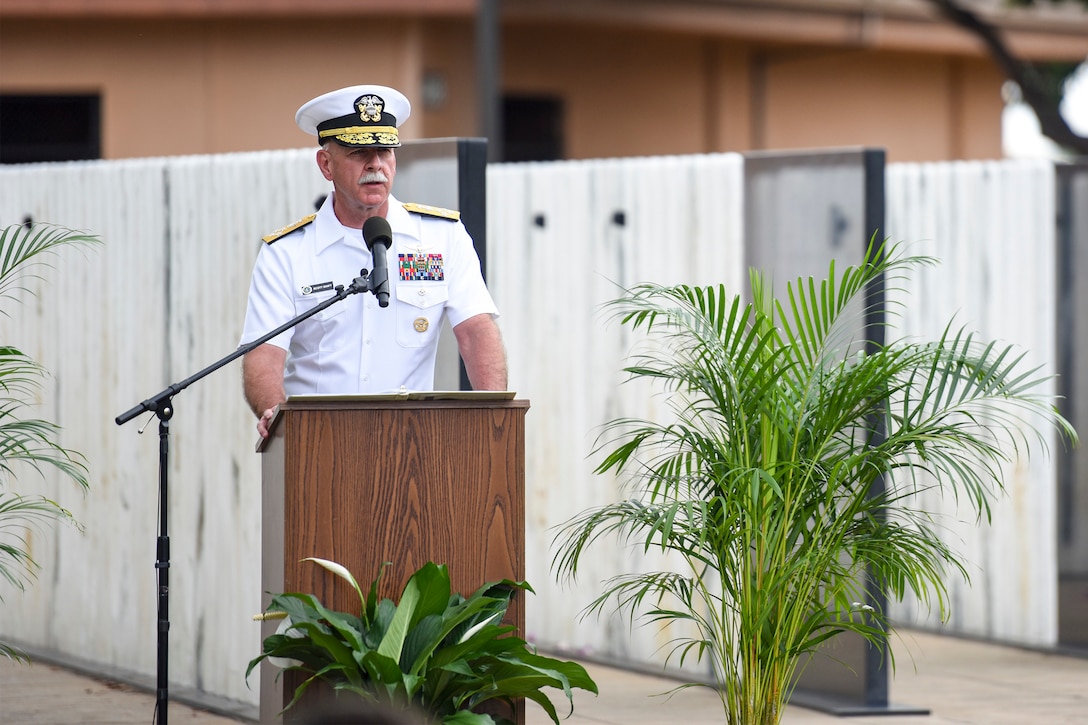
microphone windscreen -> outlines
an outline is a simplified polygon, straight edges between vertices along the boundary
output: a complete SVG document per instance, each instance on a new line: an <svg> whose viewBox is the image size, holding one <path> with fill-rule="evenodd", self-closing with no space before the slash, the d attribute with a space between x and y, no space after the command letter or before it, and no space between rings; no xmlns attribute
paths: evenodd
<svg viewBox="0 0 1088 725"><path fill-rule="evenodd" d="M383 242L386 247L391 246L392 242L391 238L392 234L391 228L388 222L385 218L378 216L372 216L365 221L362 228L362 235L368 249L372 250L374 244L380 240L384 240Z"/></svg>

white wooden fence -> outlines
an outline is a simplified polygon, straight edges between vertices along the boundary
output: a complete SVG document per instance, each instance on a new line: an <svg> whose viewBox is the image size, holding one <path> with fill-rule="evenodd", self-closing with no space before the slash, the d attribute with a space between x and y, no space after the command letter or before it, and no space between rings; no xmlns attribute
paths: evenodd
<svg viewBox="0 0 1088 725"><path fill-rule="evenodd" d="M891 166L887 172L888 229L893 238L909 241L911 250L940 259L940 266L920 269L910 283L909 293L897 301L905 306L899 331L903 335L935 340L950 321L976 331L985 339L1017 344L1026 353L1025 368L1041 366L1044 373L1056 373L1055 173L1049 162L975 162L969 163ZM1057 571L1055 515L1056 458L1036 448L1031 456L1005 469L1006 494L993 509L993 525L977 525L974 519L932 493L922 495L922 507L938 514L951 542L969 562L970 587L957 578L948 579L953 614L947 629L960 633L1033 645L1050 645L1057 642ZM908 601L898 611L900 621L937 626L936 615ZM1051 438L1052 451L1063 445Z"/></svg>
<svg viewBox="0 0 1088 725"><path fill-rule="evenodd" d="M84 453L90 462L92 491L82 498L70 483L49 476L40 491L67 505L87 529L82 535L69 526L34 534L34 555L45 567L37 584L24 595L5 590L0 615L2 636L103 667L154 675L157 658L156 538L158 531L158 434L155 420L139 435L144 419L118 427L113 419L134 405L226 355L237 346L251 267L263 234L311 211L315 196L325 189L309 149L299 152L0 167L0 225L22 222L26 216L96 233L106 242L96 251L61 255L45 281L30 280L37 297L0 319L0 338L23 349L53 373L40 412L63 426L62 444ZM249 659L260 651L259 630L249 617L260 611L260 468L253 419L242 400L238 363L208 377L176 396L170 436L169 498L170 572L170 680L184 686L255 705L258 694L242 678ZM20 483L22 492L39 490L38 481L31 477Z"/></svg>
<svg viewBox="0 0 1088 725"><path fill-rule="evenodd" d="M93 486L86 497L53 476L19 481L21 492L40 491L65 503L86 526L84 534L68 527L32 533L33 554L45 565L41 578L27 593L0 591L0 636L75 661L154 677L156 658L155 541L158 521L157 422L114 425L114 416L227 354L237 343L251 267L261 235L309 212L326 183L314 169L312 148L298 151L0 168L0 226L28 218L92 231L106 241L96 252L62 254L23 306L0 318L0 341L23 348L52 372L40 413L64 426L62 443L88 455ZM659 664L667 630L632 628L623 620L582 621L578 613L595 597L600 579L643 563L632 552L601 551L576 584L555 583L550 567L554 527L580 511L619 496L615 481L592 475L594 436L603 422L622 415L654 416L660 405L641 388L619 384L629 339L600 315L598 306L634 281L724 283L739 291L746 276L743 246L743 157L723 155L491 166L488 173L489 281L500 308L514 391L532 403L526 422L527 577L538 593L527 601L527 635L543 646L619 661ZM249 618L260 609L260 468L252 417L242 400L239 367L234 364L176 395L170 450L171 623L170 677L176 685L255 707L259 697L242 679L247 662L259 651L259 628ZM888 234L941 259L942 265L913 279L903 324L909 334L934 335L951 315L989 337L1020 344L1043 366L1053 361L1053 168L1047 164L997 163L894 166L887 171ZM1010 472L1009 495L996 507L993 527L949 520L975 570L972 588L954 583L952 630L1031 645L1056 643L1054 469L1041 455ZM896 609L903 621L937 627L913 602Z"/></svg>

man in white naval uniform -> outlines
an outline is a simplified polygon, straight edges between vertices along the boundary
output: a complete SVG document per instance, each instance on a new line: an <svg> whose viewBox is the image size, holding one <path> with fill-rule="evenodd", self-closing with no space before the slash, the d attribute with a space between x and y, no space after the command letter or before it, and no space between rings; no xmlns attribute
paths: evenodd
<svg viewBox="0 0 1088 725"><path fill-rule="evenodd" d="M334 286L350 284L362 268L373 269L373 257L362 237L363 222L375 215L387 219L393 234L388 254L389 306L382 308L371 294L351 295L244 355L243 361L244 392L258 420L257 429L263 438L279 404L292 394L325 393L380 393L401 389L432 390L438 336L444 317L450 321L472 387L477 390L505 390L507 383L506 356L495 319L498 312L482 278L478 256L456 212L400 202L390 195L396 171L395 147L400 145L398 127L410 114L409 100L390 87L368 85L345 88L316 98L299 108L295 120L303 130L318 137L317 165L334 187L317 213L267 236L255 263L241 343L254 340L334 295Z"/></svg>

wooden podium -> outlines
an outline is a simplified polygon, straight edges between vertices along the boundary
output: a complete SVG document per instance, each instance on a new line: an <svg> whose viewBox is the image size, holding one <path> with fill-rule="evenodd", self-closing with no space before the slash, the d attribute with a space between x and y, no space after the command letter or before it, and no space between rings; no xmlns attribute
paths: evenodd
<svg viewBox="0 0 1088 725"><path fill-rule="evenodd" d="M268 437L257 446L263 458L262 559L262 607L267 607L273 592L311 592L329 607L356 612L359 597L347 583L304 558L320 556L348 567L365 591L384 561L392 562L382 576L381 596L398 600L408 578L427 561L448 565L453 590L468 595L488 581L524 579L524 418L529 401L512 400L513 393L457 392L376 396L295 396L281 405ZM266 662L261 665L261 723L278 721L276 715L289 700L295 685ZM506 617L524 637L524 603L517 594ZM275 631L276 622L264 623L261 638Z"/></svg>

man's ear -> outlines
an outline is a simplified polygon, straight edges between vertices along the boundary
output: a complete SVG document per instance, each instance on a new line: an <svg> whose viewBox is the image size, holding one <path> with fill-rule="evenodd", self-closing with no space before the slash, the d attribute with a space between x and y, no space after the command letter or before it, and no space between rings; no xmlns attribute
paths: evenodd
<svg viewBox="0 0 1088 725"><path fill-rule="evenodd" d="M331 181L333 178L331 166L332 162L331 153L326 147L322 146L317 152L316 156L316 160L318 167L325 179Z"/></svg>

